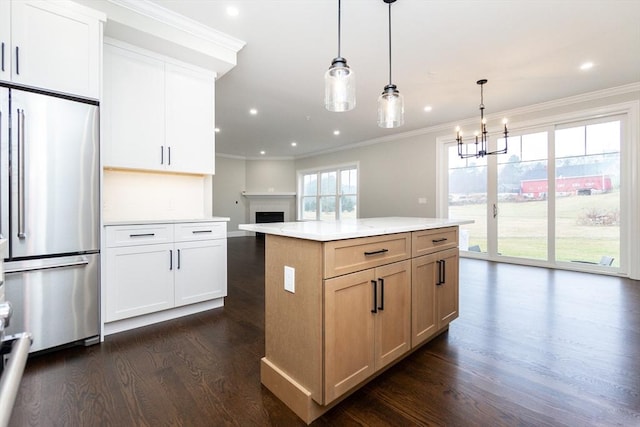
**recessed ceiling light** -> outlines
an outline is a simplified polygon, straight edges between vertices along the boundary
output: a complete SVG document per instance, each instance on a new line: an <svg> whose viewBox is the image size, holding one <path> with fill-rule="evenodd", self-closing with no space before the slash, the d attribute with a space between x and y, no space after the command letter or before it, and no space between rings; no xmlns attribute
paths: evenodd
<svg viewBox="0 0 640 427"><path fill-rule="evenodd" d="M249 111L250 114L253 115L257 115L258 111L257 109L253 108L252 107Z"/></svg>
<svg viewBox="0 0 640 427"><path fill-rule="evenodd" d="M293 147L296 147L297 146L297 142L293 141L295 142L291 142L291 146Z"/></svg>
<svg viewBox="0 0 640 427"><path fill-rule="evenodd" d="M265 155L267 153L263 150L261 151L260 152L261 155Z"/></svg>
<svg viewBox="0 0 640 427"><path fill-rule="evenodd" d="M215 129L214 127L214 132L219 133L220 132L220 128L216 127Z"/></svg>
<svg viewBox="0 0 640 427"><path fill-rule="evenodd" d="M239 10L238 8L233 6L230 6L226 8L226 12L228 16L235 17L239 15Z"/></svg>
<svg viewBox="0 0 640 427"><path fill-rule="evenodd" d="M336 136L340 135L340 131L339 130L335 130L334 129L333 134Z"/></svg>
<svg viewBox="0 0 640 427"><path fill-rule="evenodd" d="M427 112L431 112L432 110L432 106L428 105L424 107L424 111Z"/></svg>
<svg viewBox="0 0 640 427"><path fill-rule="evenodd" d="M594 63L592 62L586 62L582 64L581 63L580 70L581 70L585 71L590 69L594 67Z"/></svg>

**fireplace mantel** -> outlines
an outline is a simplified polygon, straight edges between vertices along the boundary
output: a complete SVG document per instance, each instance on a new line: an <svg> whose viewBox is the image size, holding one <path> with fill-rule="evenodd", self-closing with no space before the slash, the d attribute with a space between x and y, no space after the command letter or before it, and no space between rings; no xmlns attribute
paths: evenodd
<svg viewBox="0 0 640 427"><path fill-rule="evenodd" d="M295 197L297 193L293 192L252 192L242 191L242 195L250 199L255 198L282 198Z"/></svg>

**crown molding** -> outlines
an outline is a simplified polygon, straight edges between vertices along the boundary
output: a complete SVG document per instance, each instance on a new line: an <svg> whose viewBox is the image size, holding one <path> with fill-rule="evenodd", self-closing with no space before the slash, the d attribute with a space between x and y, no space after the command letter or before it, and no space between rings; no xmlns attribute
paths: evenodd
<svg viewBox="0 0 640 427"><path fill-rule="evenodd" d="M230 49L236 53L246 45L246 42L214 29L194 20L167 9L148 0L107 0L108 2L120 7L125 8L146 17L165 24L225 48Z"/></svg>

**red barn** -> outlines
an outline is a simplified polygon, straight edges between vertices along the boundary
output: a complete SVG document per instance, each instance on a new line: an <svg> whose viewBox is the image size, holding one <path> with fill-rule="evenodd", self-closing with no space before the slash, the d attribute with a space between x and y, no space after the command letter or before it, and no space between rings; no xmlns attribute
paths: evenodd
<svg viewBox="0 0 640 427"><path fill-rule="evenodd" d="M607 175L594 175L590 176L562 177L556 178L556 193L586 195L590 195L592 191L605 192L611 191L612 187L611 180ZM535 180L523 180L520 184L520 189L521 195L536 199L545 198L548 192L548 179L537 179Z"/></svg>

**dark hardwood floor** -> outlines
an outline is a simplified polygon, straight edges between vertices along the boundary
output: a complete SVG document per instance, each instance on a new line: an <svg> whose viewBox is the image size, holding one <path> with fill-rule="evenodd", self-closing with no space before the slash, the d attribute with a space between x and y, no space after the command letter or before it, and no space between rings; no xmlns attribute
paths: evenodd
<svg viewBox="0 0 640 427"><path fill-rule="evenodd" d="M403 426L424 425L481 426L640 426L640 282L611 277L462 259L461 263L460 314L448 331L369 383L312 424L320 426ZM224 308L106 337L100 345L70 348L30 358L10 422L12 426L286 426L305 425L285 406L259 383L259 361L264 353L264 248L259 240L244 237L228 239L228 296Z"/></svg>

